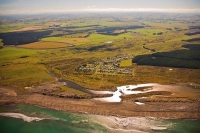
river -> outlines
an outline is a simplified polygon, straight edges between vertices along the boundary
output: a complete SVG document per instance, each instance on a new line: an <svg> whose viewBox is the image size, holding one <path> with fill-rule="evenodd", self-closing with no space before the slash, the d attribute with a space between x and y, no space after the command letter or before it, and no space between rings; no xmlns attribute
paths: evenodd
<svg viewBox="0 0 200 133"><path fill-rule="evenodd" d="M109 91L100 91L90 90L83 87L71 81L60 78L57 78L55 75L55 73L51 72L50 71L50 75L54 78L59 82L64 83L67 87L75 89L89 94L113 94L113 92Z"/></svg>

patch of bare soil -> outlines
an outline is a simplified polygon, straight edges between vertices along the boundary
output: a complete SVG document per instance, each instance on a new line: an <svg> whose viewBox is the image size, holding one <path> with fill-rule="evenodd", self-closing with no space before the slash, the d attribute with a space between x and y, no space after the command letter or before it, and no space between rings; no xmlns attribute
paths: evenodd
<svg viewBox="0 0 200 133"><path fill-rule="evenodd" d="M0 88L0 97L3 96L17 96L17 93L15 91L11 90L1 87Z"/></svg>

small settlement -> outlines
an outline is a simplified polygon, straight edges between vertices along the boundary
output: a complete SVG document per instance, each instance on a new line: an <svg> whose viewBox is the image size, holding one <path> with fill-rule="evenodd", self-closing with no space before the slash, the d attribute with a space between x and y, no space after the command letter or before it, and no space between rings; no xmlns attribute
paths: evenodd
<svg viewBox="0 0 200 133"><path fill-rule="evenodd" d="M120 54L122 55L117 55L111 58L108 57L104 59L93 62L88 63L78 67L77 70L78 72L82 72L86 73L91 72L97 74L103 74L101 73L108 74L127 74L132 75L133 70L132 65L132 61L133 55L128 54Z"/></svg>

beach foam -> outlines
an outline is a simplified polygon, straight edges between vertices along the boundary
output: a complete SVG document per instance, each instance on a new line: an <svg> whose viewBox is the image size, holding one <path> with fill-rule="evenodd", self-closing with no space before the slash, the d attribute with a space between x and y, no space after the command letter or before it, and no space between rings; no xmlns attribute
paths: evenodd
<svg viewBox="0 0 200 133"><path fill-rule="evenodd" d="M27 122L38 121L45 119L46 118L44 118L30 117L23 114L17 113L0 113L0 116L12 117L13 118L18 118L22 119Z"/></svg>

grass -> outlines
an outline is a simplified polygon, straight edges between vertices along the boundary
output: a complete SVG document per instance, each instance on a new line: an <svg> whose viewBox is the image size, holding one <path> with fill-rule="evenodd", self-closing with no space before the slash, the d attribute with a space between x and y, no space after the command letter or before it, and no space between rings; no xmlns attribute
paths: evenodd
<svg viewBox="0 0 200 133"><path fill-rule="evenodd" d="M46 37L48 38L43 38L42 41L55 42L59 42L71 44L81 44L89 42L90 41L86 38L73 38L59 37Z"/></svg>
<svg viewBox="0 0 200 133"><path fill-rule="evenodd" d="M153 33L163 32L167 31L165 29L161 28L144 28L140 29L131 30L132 32L136 32L137 34L137 32L141 34L144 34L148 36L154 36ZM156 34L155 36L157 36Z"/></svg>
<svg viewBox="0 0 200 133"><path fill-rule="evenodd" d="M82 95L86 95L88 94L78 90L76 90L72 88L70 88L66 86L61 86L59 90L56 91L56 93L60 93L64 92L68 94L73 94Z"/></svg>
<svg viewBox="0 0 200 133"><path fill-rule="evenodd" d="M5 66L1 66L0 69L0 76L2 80L0 82L1 85L7 85L12 86L23 87L21 88L28 86L34 86L40 84L44 82L51 81L53 80L51 76L46 72L48 71L44 66L33 64L27 64L29 65L21 64L16 64L10 63L12 64L8 64Z"/></svg>
<svg viewBox="0 0 200 133"><path fill-rule="evenodd" d="M22 45L17 46L23 48L38 49L45 49L60 48L67 47L68 45L69 44L54 42L44 42L40 41L40 42L31 43L23 45Z"/></svg>
<svg viewBox="0 0 200 133"><path fill-rule="evenodd" d="M87 34L89 33L79 33L75 34L65 35L62 37L75 38L84 38L89 35Z"/></svg>
<svg viewBox="0 0 200 133"><path fill-rule="evenodd" d="M25 24L21 22L17 22L19 23L6 23L2 25L0 25L0 30L1 28L0 33L11 32L15 30L21 29L26 27L33 26L35 25L32 23Z"/></svg>
<svg viewBox="0 0 200 133"><path fill-rule="evenodd" d="M40 60L37 56L38 51L34 50L23 49L19 48L10 48L4 47L6 48L0 49L0 76L1 80L0 81L0 85L16 86L21 88L28 86L34 86L47 81L53 81L53 78L47 73L48 71L48 69L38 62L40 62ZM22 58L20 57L24 56L27 58Z"/></svg>
<svg viewBox="0 0 200 133"><path fill-rule="evenodd" d="M89 27L71 28L73 34L69 34L65 28L57 29L53 29L51 36L58 36L56 37L45 37L39 42L24 45L20 45L20 47L29 48L33 49L11 48L5 47L0 50L0 85L11 85L20 87L36 85L48 81L54 81L47 72L53 69L58 74L62 77L71 81L73 81L86 88L100 90L107 89L111 86L117 86L129 84L133 84L153 82L160 83L166 83L189 82L200 83L199 69L194 69L172 68L173 70L169 72L169 68L152 66L139 66L135 64L132 65L131 60L125 60L120 63L120 67L134 67L134 76L120 75L115 74L111 75L105 73L103 74L79 73L74 69L85 63L102 59L124 53L127 54L133 54L134 56L148 54L152 54L152 52L142 48L144 43L147 48L154 49L158 52L177 50L183 49L180 47L186 43L182 41L196 36L190 37L184 35L188 31L176 31L174 27L186 28L191 24L174 21L178 17L168 17L172 20L162 20L166 22L160 22L159 18L155 17L155 19L145 20L134 17L124 15L123 20L126 22L116 21L110 17L102 18L104 19L85 17L81 23L79 18L67 21L57 20L59 19L49 21L45 19L43 24L43 20L39 20L25 24L19 22L15 24L7 24L3 25L0 32L4 32L32 26L36 24L43 27L43 26L47 27L54 24L59 24L62 26L82 26L94 24L98 24L102 28L106 28L103 26L117 27L131 25L138 25L138 23L144 23L150 26L142 29L127 30L127 33L124 33L117 36L98 34L93 31L91 35L86 38L81 38L91 31L89 29L95 27ZM107 41L113 41L113 43L108 46L106 44L105 49L99 49L92 51L88 51L93 45L97 47ZM62 87L60 91L78 94L79 93L70 88ZM71 47L65 47L69 44L74 44L79 46ZM163 31L163 35L153 35L153 33L157 33ZM37 48L46 50L32 50ZM110 51L106 49L107 47L112 48ZM198 25L198 23L194 21L194 25ZM172 28L172 30L166 30L166 28ZM46 49L48 48L60 48L58 49ZM119 33L123 31L115 31ZM19 58L24 56L27 58ZM190 20L187 17L186 20ZM66 37L60 37L62 36L68 36Z"/></svg>
<svg viewBox="0 0 200 133"><path fill-rule="evenodd" d="M93 43L103 43L107 41L112 41L121 39L130 38L131 38L131 37L130 33L126 33L115 36L108 35L96 34L95 33L91 35L87 38Z"/></svg>
<svg viewBox="0 0 200 133"><path fill-rule="evenodd" d="M3 46L3 43L1 38L0 41L0 46Z"/></svg>
<svg viewBox="0 0 200 133"><path fill-rule="evenodd" d="M13 61L17 58L20 58L22 56L26 56L24 55L30 56L34 55L38 52L34 50L31 50L19 48L6 47L2 49L0 49L0 63L11 61Z"/></svg>
<svg viewBox="0 0 200 133"><path fill-rule="evenodd" d="M149 83L147 82L154 83L174 83L180 82L184 83L191 82L191 81L196 83L200 83L200 76L199 74L200 70L198 69L192 69L174 68L164 67L152 66L148 66L142 65L144 66L137 66L137 65L133 68L135 68L135 79L137 82L144 83ZM171 71L168 69L172 69Z"/></svg>
<svg viewBox="0 0 200 133"><path fill-rule="evenodd" d="M124 60L120 62L120 67L131 67L132 65L132 59L128 59L130 60Z"/></svg>

